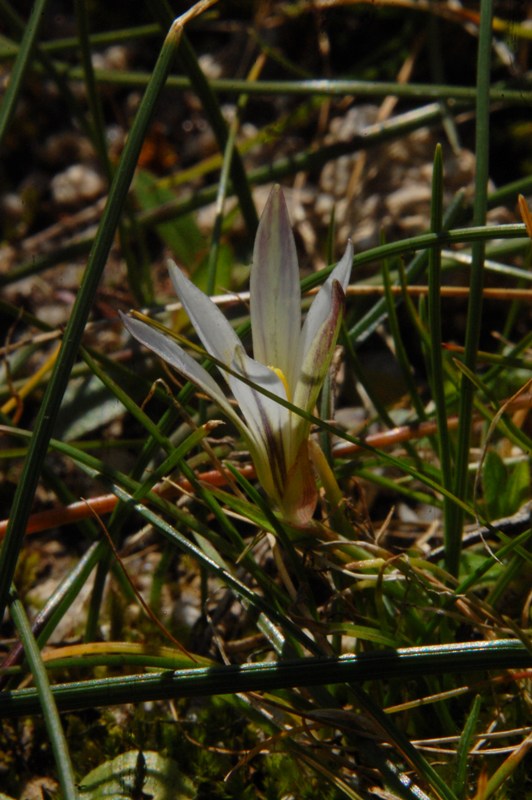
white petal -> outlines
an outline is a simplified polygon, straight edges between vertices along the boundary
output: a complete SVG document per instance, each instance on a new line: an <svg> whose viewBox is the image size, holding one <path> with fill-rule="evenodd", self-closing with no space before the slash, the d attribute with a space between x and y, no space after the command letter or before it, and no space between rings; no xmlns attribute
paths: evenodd
<svg viewBox="0 0 532 800"><path fill-rule="evenodd" d="M273 399L268 397L235 375L230 375L229 379L232 392L249 426L259 430L271 429L277 431L281 429L289 417L290 411ZM286 392L282 382L275 372L247 355L241 346L235 352L235 356L232 366L233 372L241 374L249 381L286 401Z"/></svg>
<svg viewBox="0 0 532 800"><path fill-rule="evenodd" d="M230 324L217 306L212 302L210 298L194 285L172 261L168 263L170 276L175 289L195 329L207 352L223 363L229 365L232 360L235 348L240 345L240 341ZM224 377L228 377L224 372Z"/></svg>
<svg viewBox="0 0 532 800"><path fill-rule="evenodd" d="M209 373L180 347L173 339L147 324L132 317L128 317L120 312L121 319L131 335L141 343L169 364L211 398L237 426L241 430L244 425L229 403L225 395Z"/></svg>
<svg viewBox="0 0 532 800"><path fill-rule="evenodd" d="M349 239L343 256L333 269L327 281L333 282L335 279L339 282L344 292L346 291L350 279L353 263L354 249L352 241Z"/></svg>
<svg viewBox="0 0 532 800"><path fill-rule="evenodd" d="M295 243L283 194L280 186L274 186L260 220L255 241L250 280L250 307L254 358L265 365L274 366L282 370L289 384L295 378L293 364L301 327L301 300L298 263Z"/></svg>
<svg viewBox="0 0 532 800"><path fill-rule="evenodd" d="M282 405L262 394L251 386L234 376L230 376L230 385L235 398L246 421L248 430L252 433L262 452L263 468L272 475L277 492L282 492L285 477L290 466L291 454L289 446L291 432L290 425L293 414ZM282 381L272 370L249 357L242 347L236 350L232 368L260 387L286 400L286 393Z"/></svg>

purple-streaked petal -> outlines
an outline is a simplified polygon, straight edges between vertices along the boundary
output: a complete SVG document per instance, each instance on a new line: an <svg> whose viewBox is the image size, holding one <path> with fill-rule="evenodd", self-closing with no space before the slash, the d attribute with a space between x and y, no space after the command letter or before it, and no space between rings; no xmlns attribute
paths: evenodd
<svg viewBox="0 0 532 800"><path fill-rule="evenodd" d="M338 281L344 293L349 281L353 257L353 247L350 240L343 257L337 264L315 297L305 320L301 333L299 350L298 354L301 365L308 349L312 344L323 324L331 315L332 308L333 288L334 283Z"/></svg>
<svg viewBox="0 0 532 800"><path fill-rule="evenodd" d="M283 492L279 504L284 517L293 523L304 526L311 520L317 504L318 495L314 470L309 457L309 442L307 436L301 443L294 461L286 479Z"/></svg>
<svg viewBox="0 0 532 800"><path fill-rule="evenodd" d="M141 321L125 315L120 312L121 319L130 334L138 341L165 361L212 399L229 418L241 431L244 425L229 403L225 395L209 373L173 340L160 331Z"/></svg>
<svg viewBox="0 0 532 800"><path fill-rule="evenodd" d="M300 378L303 371L308 379L307 371L314 363L316 376L320 376L321 383L326 371L330 357L326 348L334 348L334 342L330 342L328 332L334 331L337 336L337 316L342 309L337 302L337 293L334 287L340 285L342 296L349 282L352 267L353 255L353 246L350 239L344 254L318 292L309 310L301 331L297 359L296 357L298 375ZM309 410L308 402L300 402L305 398L305 393L301 394L301 387L297 402L294 395L294 404ZM316 346L316 341L325 335L329 343L324 347ZM310 359L306 356L312 348L312 354ZM320 357L326 362L324 368L320 361Z"/></svg>
<svg viewBox="0 0 532 800"><path fill-rule="evenodd" d="M223 363L229 365L232 360L235 349L241 345L240 341L230 324L217 306L213 303L211 299L193 284L173 262L168 262L169 273L176 292L184 307L197 333L207 352ZM222 369L225 379L228 376Z"/></svg>
<svg viewBox="0 0 532 800"><path fill-rule="evenodd" d="M324 284L322 298L327 300L327 316L321 315L321 319L312 319L305 332L305 325L302 332L301 349L302 354L299 375L294 394L293 401L295 405L308 411L312 411L331 361L340 327L345 296L342 288L339 282L335 280L332 284ZM320 327L315 327L318 321L322 321Z"/></svg>
<svg viewBox="0 0 532 800"><path fill-rule="evenodd" d="M260 220L255 241L250 279L250 309L254 358L263 364L281 369L290 386L295 377L293 366L301 327L301 301L298 263L296 249L285 200L281 189L277 184L272 190Z"/></svg>

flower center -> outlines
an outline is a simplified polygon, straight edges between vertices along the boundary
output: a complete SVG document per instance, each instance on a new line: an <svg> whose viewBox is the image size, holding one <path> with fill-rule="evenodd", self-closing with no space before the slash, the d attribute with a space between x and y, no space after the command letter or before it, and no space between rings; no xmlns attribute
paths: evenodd
<svg viewBox="0 0 532 800"><path fill-rule="evenodd" d="M291 403L291 395L286 377L281 369L270 365L267 367L274 372L282 382L285 389L286 395L286 399Z"/></svg>

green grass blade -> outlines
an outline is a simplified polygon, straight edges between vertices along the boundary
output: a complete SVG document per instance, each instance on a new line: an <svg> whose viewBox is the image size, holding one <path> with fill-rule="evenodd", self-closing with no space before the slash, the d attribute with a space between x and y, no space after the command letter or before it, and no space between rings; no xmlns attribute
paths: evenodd
<svg viewBox="0 0 532 800"><path fill-rule="evenodd" d="M371 716L374 722L384 733L384 737L389 740L407 761L416 771L418 776L423 778L432 789L436 792L436 796L442 800L457 800L456 796L445 781L425 758L420 751L413 746L408 737L401 731L396 726L391 720L363 689L358 686L352 686L355 695L364 708Z"/></svg>
<svg viewBox="0 0 532 800"><path fill-rule="evenodd" d="M349 331L349 337L353 344L369 336L376 328L385 315L387 304L385 298L381 298L373 306ZM406 279L409 283L417 280L424 272L427 266L428 255L425 248L419 248L420 252L412 259L406 270ZM463 214L463 194L459 193L455 196L444 217L443 226L447 232ZM382 247L381 257L385 258L400 254L395 252L394 243L390 243L373 249L379 251ZM356 274L357 256L354 257L354 274Z"/></svg>
<svg viewBox="0 0 532 800"><path fill-rule="evenodd" d="M76 19L79 35L79 49L84 76L84 82L92 123L91 130L93 143L101 164L110 181L112 176L111 167L105 139L105 122L100 98L97 89L92 61L89 34L88 16L86 4L83 0L75 0Z"/></svg>
<svg viewBox="0 0 532 800"><path fill-rule="evenodd" d="M228 142L228 129L220 107L218 99L200 66L193 48L184 34L179 55L179 59L188 77L193 88L202 102L204 109L218 143L221 153L225 152ZM234 147L231 162L231 174L233 186L238 197L243 217L250 237L254 236L258 223L258 217L252 197L248 177L239 153L238 148ZM154 14L164 27L168 25L172 17L171 6L164 0L150 0L150 5Z"/></svg>
<svg viewBox="0 0 532 800"><path fill-rule="evenodd" d="M390 82L375 80L326 79L290 80L265 80L249 81L232 78L221 78L209 80L210 88L218 95L233 95L247 92L251 95L281 95L317 98L350 96L384 98L390 95L411 100L426 101L431 100L442 101L449 100L454 101L453 107L467 107L476 100L476 87L469 86ZM139 88L144 88L149 80L149 73L138 71L133 72L98 69L95 72L98 82L103 84ZM507 105L526 106L532 102L532 91L525 89L514 89L501 82L489 88L491 101L504 101ZM181 90L189 90L193 84L189 77L171 76L168 86ZM71 40L66 39L61 41L46 43L42 50L52 50L71 47ZM108 39L110 34L96 34L90 37L92 42L104 44ZM76 79L80 76L79 67L67 67L69 77ZM143 29L132 29L131 36L141 35ZM120 37L128 38L128 30L117 32ZM146 25L146 33L152 33L152 28ZM11 51L6 47L6 57Z"/></svg>
<svg viewBox="0 0 532 800"><path fill-rule="evenodd" d="M69 111L87 137L91 138L92 132L87 124L83 108L70 88L63 71L57 67L44 46L37 44L32 54L32 69L37 72L42 71L55 83L59 92L62 96ZM0 14L14 31L24 39L28 28L28 23L11 6L7 0L0 0Z"/></svg>
<svg viewBox="0 0 532 800"><path fill-rule="evenodd" d="M77 794L74 775L66 741L54 697L51 690L46 670L40 654L38 645L33 635L30 624L20 600L15 596L10 604L11 615L23 645L26 657L36 685L36 692L45 722L58 773L58 778L63 794L64 800L77 800Z"/></svg>
<svg viewBox="0 0 532 800"><path fill-rule="evenodd" d="M337 683L399 678L403 681L432 674L463 673L488 670L528 668L532 667L532 656L520 641L514 640L500 640L405 648L394 651L342 656L337 658L307 658L282 661L187 669L168 673L122 676L56 685L51 687L60 711L85 708L93 706L135 702L169 698L190 697L253 691L267 691L297 686L314 686ZM0 715L12 717L41 712L38 693L35 689L20 689L0 694Z"/></svg>
<svg viewBox="0 0 532 800"><path fill-rule="evenodd" d="M47 640L70 607L72 603L78 595L102 553L105 546L103 542L91 546L82 557L78 563L56 589L39 612L32 621L32 631L41 647ZM24 655L24 646L20 643L15 645L9 652L2 661L2 670L7 670L21 661ZM0 689L4 688L6 681L6 675L0 675Z"/></svg>
<svg viewBox="0 0 532 800"><path fill-rule="evenodd" d="M35 430L16 491L9 525L0 555L0 616L3 611L14 572L34 494L63 395L76 357L83 332L90 310L108 255L132 178L143 141L157 101L163 89L181 39L181 28L173 25L164 43L153 73L152 83L147 88L126 144L119 168L113 181L98 232L64 336L63 343L42 403L35 425Z"/></svg>
<svg viewBox="0 0 532 800"><path fill-rule="evenodd" d="M427 419L423 402L419 395L419 391L407 351L402 337L400 324L397 313L397 305L399 301L395 298L391 290L392 282L388 260L383 262L383 282L387 309L388 325L394 345L395 356L397 360L405 386L410 396L410 400L419 420Z"/></svg>
<svg viewBox="0 0 532 800"><path fill-rule="evenodd" d="M150 418L132 399L127 392L122 389L109 375L107 371L98 364L84 347L80 351L83 359L89 367L91 371L113 394L116 398L128 411L136 420L142 424L146 431L159 446L169 454L174 449L170 440L161 431L159 426L153 422Z"/></svg>
<svg viewBox="0 0 532 800"><path fill-rule="evenodd" d="M40 25L44 17L48 0L36 0L29 20L26 26L14 66L10 75L6 90L0 105L0 142L2 142L13 116L24 79L32 60L32 54L38 35Z"/></svg>
<svg viewBox="0 0 532 800"><path fill-rule="evenodd" d="M529 734L518 747L513 750L503 763L493 774L488 781L483 794L483 799L488 800L502 787L505 782L509 782L512 775L518 766L529 753L532 748L532 734ZM506 791L500 797L509 797Z"/></svg>
<svg viewBox="0 0 532 800"><path fill-rule="evenodd" d="M457 752L456 774L452 784L456 795L461 799L466 797L468 782L468 771L467 773L469 751L475 735L481 706L481 696L477 695L474 700L469 714L458 743Z"/></svg>
<svg viewBox="0 0 532 800"><path fill-rule="evenodd" d="M490 89L493 0L485 0L480 7L480 24L477 63L476 142L476 163L473 225L479 227L485 225L487 208L487 191L489 176L489 157ZM465 345L465 364L471 371L475 369L481 324L485 242L480 240L472 244L472 259ZM467 480L474 388L470 381L462 375L460 387L459 423L454 481L454 494L464 500L467 493ZM463 512L457 505L449 509L449 518L446 527L446 566L450 574L457 576L459 570L463 519Z"/></svg>
<svg viewBox="0 0 532 800"><path fill-rule="evenodd" d="M450 443L447 424L447 407L445 395L442 349L442 330L440 289L441 283L441 249L433 248L429 251L428 272L428 313L430 336L430 370L432 394L438 426L437 435L442 483L450 492L452 485L452 472ZM431 214L431 230L436 234L441 233L443 221L443 161L441 145L437 145L434 159ZM445 537L447 551L454 538L448 527L451 519L450 510L451 502L448 497L443 497Z"/></svg>

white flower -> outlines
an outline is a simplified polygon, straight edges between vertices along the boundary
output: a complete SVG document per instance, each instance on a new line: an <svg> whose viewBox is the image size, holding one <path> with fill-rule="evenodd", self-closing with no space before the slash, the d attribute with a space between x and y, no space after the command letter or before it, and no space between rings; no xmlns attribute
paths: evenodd
<svg viewBox="0 0 532 800"><path fill-rule="evenodd" d="M302 524L311 518L317 502L317 488L309 453L310 422L254 388L262 388L305 411L312 413L332 357L341 321L345 292L351 272L353 249L350 241L345 253L317 294L303 324L301 318L301 298L297 255L285 201L280 186L275 186L271 192L257 230L250 279L250 312L254 358L248 357L240 340L217 306L172 263L169 267L173 285L207 353L214 357L241 412L240 417L212 376L168 335L135 318L121 316L130 334L166 361L212 399L240 431L247 444L263 489L287 519ZM250 381L252 386L239 379L239 375ZM225 364L232 372L223 370Z"/></svg>

